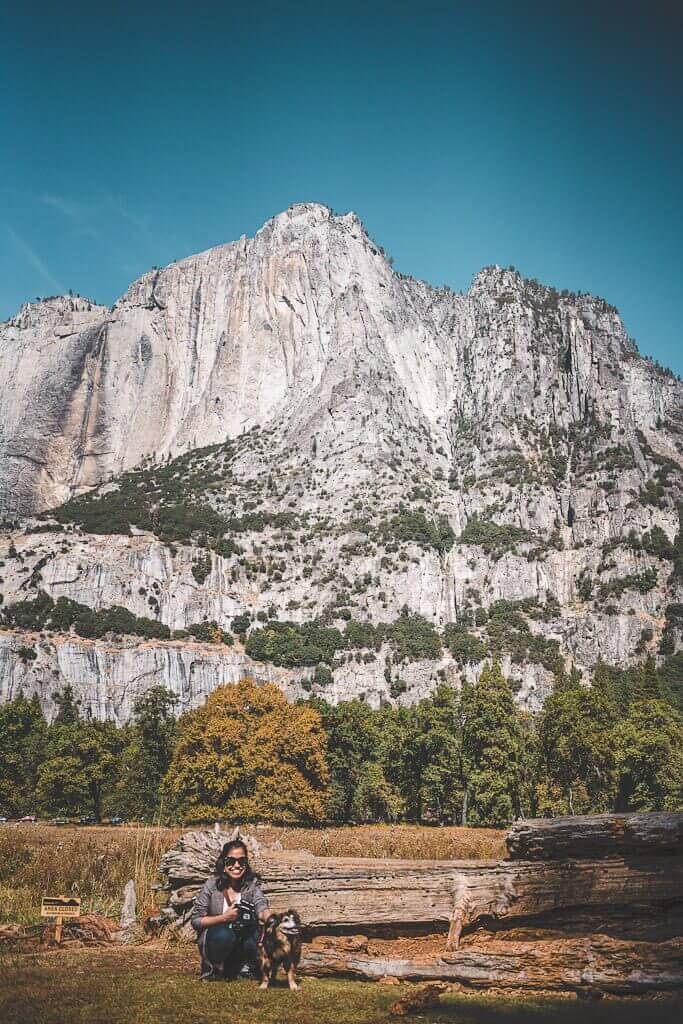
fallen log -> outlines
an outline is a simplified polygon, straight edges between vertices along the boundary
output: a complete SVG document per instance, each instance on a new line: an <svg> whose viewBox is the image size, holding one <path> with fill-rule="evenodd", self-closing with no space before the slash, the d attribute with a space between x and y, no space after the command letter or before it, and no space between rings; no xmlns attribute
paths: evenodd
<svg viewBox="0 0 683 1024"><path fill-rule="evenodd" d="M683 854L683 814L666 812L607 814L584 816L574 816L550 819L533 819L515 822L505 839L512 860L543 860L569 858L589 858L659 854Z"/></svg>
<svg viewBox="0 0 683 1024"><path fill-rule="evenodd" d="M321 858L302 851L263 851L252 860L275 912L296 906L311 934L334 930L409 929L419 926L444 931L450 927L450 945L457 946L461 931L481 921L506 921L512 926L527 918L552 918L563 909L600 908L603 921L613 912L622 919L625 910L636 916L640 908L664 907L683 902L683 858L648 854L639 857L540 861L418 861L353 858ZM186 926L194 897L210 873L226 834L191 832L181 837L175 848L165 854L160 865L170 902L162 913L178 927Z"/></svg>
<svg viewBox="0 0 683 1024"><path fill-rule="evenodd" d="M509 840L513 860L500 861L427 861L316 857L308 852L261 849L248 835L244 839L274 911L297 907L311 937L362 931L366 935L409 935L418 930L449 934L445 947L419 959L400 959L378 941L372 957L367 944L321 939L303 948L302 973L376 979L388 976L411 980L456 982L474 987L628 993L683 988L683 864L679 839L683 815L632 815L517 823ZM222 844L237 833L188 832L162 858L161 871L170 900L158 919L191 936L189 921L194 896L212 871ZM470 935L465 948L456 952L463 932L481 928L485 943ZM570 847L582 855L570 858L565 855Z"/></svg>
<svg viewBox="0 0 683 1024"><path fill-rule="evenodd" d="M659 990L683 989L683 941L679 938L660 943L625 943L600 934L589 938L562 940L539 940L532 942L488 941L485 950L465 948L456 953L445 954L430 961L374 957L343 949L321 949L305 946L300 968L301 974L319 977L340 976L358 980L378 980L387 976L410 981L442 980L480 989L495 987L516 990L596 992L626 995Z"/></svg>

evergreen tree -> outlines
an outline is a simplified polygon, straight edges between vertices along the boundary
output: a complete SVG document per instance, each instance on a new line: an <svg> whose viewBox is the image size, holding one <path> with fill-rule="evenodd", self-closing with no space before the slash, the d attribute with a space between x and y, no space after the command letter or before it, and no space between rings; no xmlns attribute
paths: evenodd
<svg viewBox="0 0 683 1024"><path fill-rule="evenodd" d="M528 712L518 711L520 747L519 813L520 817L535 817L539 815L537 798L538 794L538 786L541 769L539 743L536 716Z"/></svg>
<svg viewBox="0 0 683 1024"><path fill-rule="evenodd" d="M313 698L309 704L319 712L327 736L326 755L330 775L327 795L326 814L330 819L341 822L355 820L360 813L360 820L367 820L370 804L377 806L378 802L368 795L372 787L372 781L366 779L371 765L378 763L381 739L378 714L362 701L354 700L332 706L321 700ZM364 779L363 796L357 797L359 789ZM389 800L387 806L396 807L395 801ZM376 772L373 776L375 783L380 784Z"/></svg>
<svg viewBox="0 0 683 1024"><path fill-rule="evenodd" d="M650 655L643 664L635 666L629 670L630 682L630 702L640 704L648 700L663 700L665 695L663 686L654 659Z"/></svg>
<svg viewBox="0 0 683 1024"><path fill-rule="evenodd" d="M627 718L618 724L608 739L615 747L618 773L618 791L616 805L618 811L638 810L647 811L664 810L677 811L683 809L683 717L663 700L647 699L641 702L632 702Z"/></svg>
<svg viewBox="0 0 683 1024"><path fill-rule="evenodd" d="M614 702L603 686L588 688L581 685L576 676L561 676L554 691L547 697L538 719L539 779L536 791L537 811L543 816L607 811L613 799L615 784L614 754L609 741L609 734L614 722Z"/></svg>
<svg viewBox="0 0 683 1024"><path fill-rule="evenodd" d="M461 737L462 727L459 697L451 687L441 684L431 697L420 702L417 709L416 720L420 736L420 748L423 752L424 764L422 771L422 804L429 817L442 822L455 823L460 808L462 796L461 773Z"/></svg>
<svg viewBox="0 0 683 1024"><path fill-rule="evenodd" d="M19 693L19 696L0 706L0 813L7 817L16 817L36 811L35 792L38 769L43 756L47 735L47 726L37 696L28 699Z"/></svg>
<svg viewBox="0 0 683 1024"><path fill-rule="evenodd" d="M49 729L46 758L38 770L37 797L40 806L48 813L78 814L87 811L99 821L102 817L104 797L114 791L117 775L117 763L122 747L122 734L113 723L79 719L75 724L65 725L55 722Z"/></svg>
<svg viewBox="0 0 683 1024"><path fill-rule="evenodd" d="M361 822L395 822L404 811L404 801L396 789L387 780L380 764L374 760L361 765L358 784L353 794L351 806L351 820Z"/></svg>
<svg viewBox="0 0 683 1024"><path fill-rule="evenodd" d="M94 815L98 821L102 819L104 798L115 790L118 762L124 743L124 735L113 723L81 718L71 686L67 686L63 691L52 696L58 712L48 731L45 756L37 772L36 798L41 808L48 813L78 814L86 811Z"/></svg>
<svg viewBox="0 0 683 1024"><path fill-rule="evenodd" d="M384 707L380 713L381 742L379 757L387 780L403 798L406 818L410 821L421 821L423 816L424 792L424 774L428 764L428 756L426 738L422 720L423 712L422 707Z"/></svg>
<svg viewBox="0 0 683 1024"><path fill-rule="evenodd" d="M117 813L133 818L150 818L159 812L162 783L170 765L177 733L177 724L173 712L179 699L163 686L155 686L138 698L134 706L134 719L129 732L130 738L122 757L121 776L117 791Z"/></svg>
<svg viewBox="0 0 683 1024"><path fill-rule="evenodd" d="M477 683L463 685L461 701L462 727L462 789L461 820L463 824L502 826L508 824L519 812L521 741L519 725L512 691L498 664L484 667Z"/></svg>
<svg viewBox="0 0 683 1024"><path fill-rule="evenodd" d="M80 699L75 700L72 685L67 685L63 690L52 694L52 700L58 710L52 725L59 726L67 726L74 725L80 721Z"/></svg>

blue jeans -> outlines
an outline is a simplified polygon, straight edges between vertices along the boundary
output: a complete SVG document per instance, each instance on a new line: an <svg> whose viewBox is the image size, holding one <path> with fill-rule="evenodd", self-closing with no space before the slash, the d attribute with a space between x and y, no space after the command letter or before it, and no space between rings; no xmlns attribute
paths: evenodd
<svg viewBox="0 0 683 1024"><path fill-rule="evenodd" d="M222 964L225 974L236 974L245 963L257 961L257 942L258 934L256 930L244 931L236 934L231 924L217 924L208 928L206 942L206 955L213 965L218 966Z"/></svg>

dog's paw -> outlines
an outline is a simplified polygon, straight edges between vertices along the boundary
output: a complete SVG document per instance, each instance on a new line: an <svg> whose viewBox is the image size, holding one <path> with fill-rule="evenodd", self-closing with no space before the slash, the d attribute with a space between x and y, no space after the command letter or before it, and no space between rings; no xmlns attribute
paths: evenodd
<svg viewBox="0 0 683 1024"><path fill-rule="evenodd" d="M289 986L291 992L297 992L301 991L301 986L295 983L291 983Z"/></svg>
<svg viewBox="0 0 683 1024"><path fill-rule="evenodd" d="M266 981L262 981L264 982L261 982L259 986L258 986L260 990L267 990L268 988L268 982Z"/></svg>

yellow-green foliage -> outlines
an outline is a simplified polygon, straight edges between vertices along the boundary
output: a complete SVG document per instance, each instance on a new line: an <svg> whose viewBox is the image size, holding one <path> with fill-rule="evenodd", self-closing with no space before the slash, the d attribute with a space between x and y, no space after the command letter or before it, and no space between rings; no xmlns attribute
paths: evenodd
<svg viewBox="0 0 683 1024"><path fill-rule="evenodd" d="M291 705L275 685L258 686L248 679L236 685L219 687L209 695L205 705L182 716L179 723L179 738L165 784L166 794L171 805L181 808L186 820L205 820L213 817L245 821L262 819L290 823L322 820L325 816L324 803L328 774L325 752L326 738L319 713L311 706Z"/></svg>

